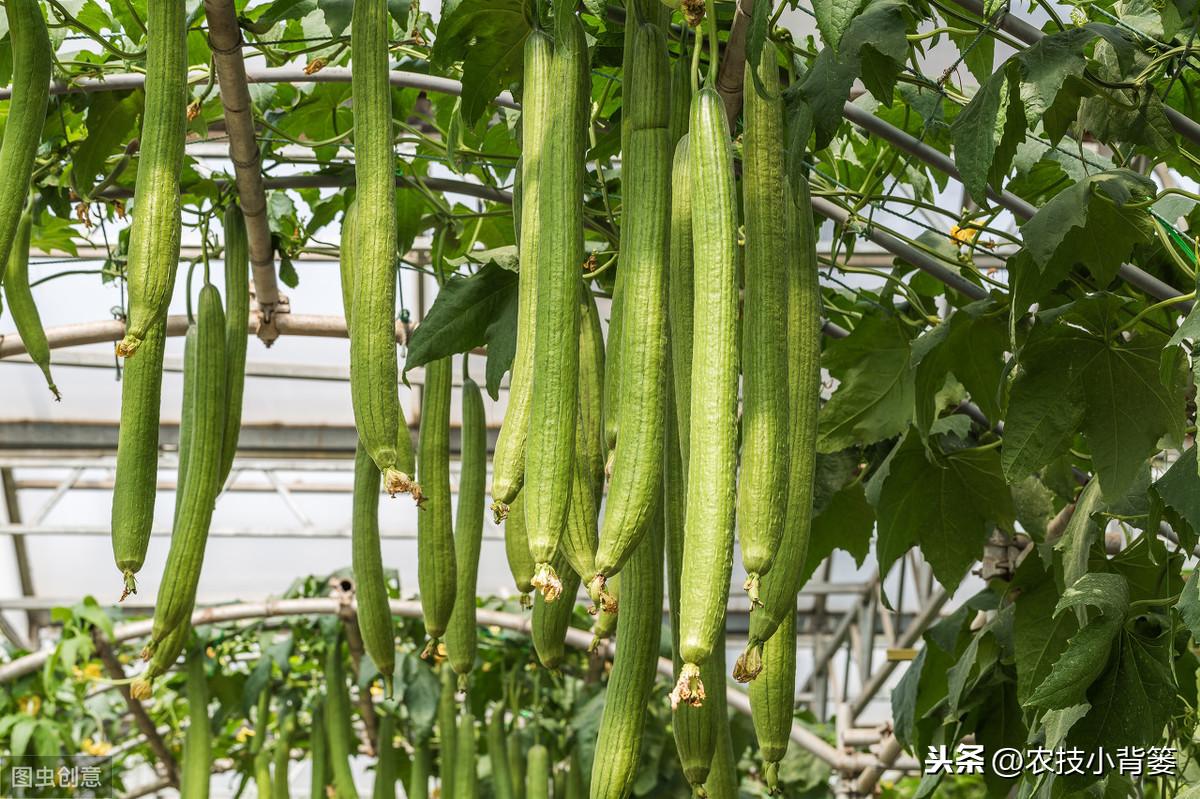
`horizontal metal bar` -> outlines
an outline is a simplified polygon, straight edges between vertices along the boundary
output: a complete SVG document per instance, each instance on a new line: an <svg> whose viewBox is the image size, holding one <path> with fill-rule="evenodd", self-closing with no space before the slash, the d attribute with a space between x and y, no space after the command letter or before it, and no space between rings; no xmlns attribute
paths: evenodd
<svg viewBox="0 0 1200 799"><path fill-rule="evenodd" d="M350 83L350 69L342 67L327 67L313 74L306 73L303 67L249 67L245 69L247 83ZM124 73L95 78L81 78L70 81L52 80L50 91L52 95L136 90L145 86L145 76L141 73ZM459 81L421 73L395 70L388 73L391 85L404 88L412 88L455 96L461 95L462 87ZM511 94L505 91L492 101L498 106L511 109L520 109ZM194 70L188 74L189 83L196 84L206 82L209 78L208 70ZM11 99L11 88L1 88L0 100Z"/></svg>
<svg viewBox="0 0 1200 799"><path fill-rule="evenodd" d="M916 157L928 165L961 182L962 178L953 160L947 155L886 122L865 109L851 103L846 103L843 110L844 117L852 123L883 139L895 147ZM1144 291L1159 300L1174 298L1182 293L1162 280L1131 264L1122 264L1118 270L1118 275L1129 284ZM989 186L987 190L989 197L1000 206L1008 210L1021 220L1029 220L1037 211L1035 206L1007 190L997 190ZM1185 312L1191 303L1180 303L1180 308Z"/></svg>
<svg viewBox="0 0 1200 799"><path fill-rule="evenodd" d="M268 600L263 602L228 605L198 610L192 614L191 624L195 626L291 616L338 615L356 609L334 598ZM835 768L848 773L856 773L869 766L875 758L844 753L798 723L792 723L791 740ZM495 626L530 636L532 628L532 618L529 614L519 615L482 608L476 611L476 624L482 627ZM0 667L0 683L5 683L40 670L54 650L46 649L16 659ZM110 643L117 644L146 637L152 631L153 619L117 624ZM418 601L390 600L390 607L393 614L407 618L423 618L423 609ZM743 691L730 684L727 688L727 703L742 714L750 714L749 696ZM570 627L566 633L566 643L577 649L588 650L592 645L592 632ZM674 666L670 659L660 658L657 665L658 671L668 677L674 677ZM610 659L616 651L611 643L601 648L604 655Z"/></svg>
<svg viewBox="0 0 1200 799"><path fill-rule="evenodd" d="M982 299L988 296L987 290L971 282L934 258L874 226L870 226L864 234L868 239L934 277L949 287L973 299ZM821 215L843 225L850 221L850 214L831 201L818 197L812 197L812 206Z"/></svg>

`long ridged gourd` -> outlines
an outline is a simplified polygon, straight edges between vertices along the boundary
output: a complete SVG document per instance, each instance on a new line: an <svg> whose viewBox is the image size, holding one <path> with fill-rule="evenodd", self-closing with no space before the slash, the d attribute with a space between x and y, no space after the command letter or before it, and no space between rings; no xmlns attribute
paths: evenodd
<svg viewBox="0 0 1200 799"><path fill-rule="evenodd" d="M354 234L349 242L354 268L354 325L350 327L351 391L356 426L363 441L383 475L385 488L391 495L412 490L411 475L399 471L396 446L400 429L397 359L395 329L397 235L395 213L395 185L388 39L391 25L386 0L362 0L353 4L351 27L352 94L354 99L356 200Z"/></svg>
<svg viewBox="0 0 1200 799"><path fill-rule="evenodd" d="M356 749L352 726L350 702L343 659L342 639L339 634L331 643L326 654L324 675L326 687L326 695L324 711L328 749L335 799L357 799L358 795L355 785L350 761Z"/></svg>
<svg viewBox="0 0 1200 799"><path fill-rule="evenodd" d="M550 793L551 769L549 751L542 744L536 744L528 749L525 785L525 799L549 799Z"/></svg>
<svg viewBox="0 0 1200 799"><path fill-rule="evenodd" d="M190 430L181 430L181 436L189 436L187 468L182 490L177 496L177 515L162 579L156 600L153 631L147 648L150 654L171 631L188 620L193 608L215 501L220 491L220 474L225 414L225 328L223 307L219 291L210 284L201 288L196 329L196 357L193 371L185 376L185 382L194 381L194 394Z"/></svg>
<svg viewBox="0 0 1200 799"><path fill-rule="evenodd" d="M522 606L527 608L532 606L531 593L533 589L532 581L534 570L534 562L529 549L525 519L523 495L519 494L513 500L503 521L506 557L516 587L519 592Z"/></svg>
<svg viewBox="0 0 1200 799"><path fill-rule="evenodd" d="M477 645L476 610L476 591L483 532L486 483L487 449L485 412L480 387L469 377L465 377L462 388L461 463L458 497L458 509L455 520L455 558L457 570L455 602L445 640L448 660L459 677L460 688L465 689L467 678L475 664Z"/></svg>
<svg viewBox="0 0 1200 799"><path fill-rule="evenodd" d="M763 645L773 634L778 626L794 612L810 536L820 399L820 324L821 300L816 251L816 236L806 180L802 179L795 203L797 218L794 228L796 264L789 272L787 337L789 344L790 423L791 453L785 527L780 547L779 564L762 582L761 595L763 606L751 613L747 647L734 666L734 677L742 683L754 679L761 667Z"/></svg>
<svg viewBox="0 0 1200 799"><path fill-rule="evenodd" d="M30 191L31 176L47 113L53 58L53 51L40 3L35 0L11 0L5 4L11 49L12 87L7 119L0 145L0 181L4 182L0 195L0 283L4 280L8 261L17 236L21 217Z"/></svg>
<svg viewBox="0 0 1200 799"><path fill-rule="evenodd" d="M531 636L539 662L547 669L557 669L566 655L565 637L574 611L575 600L581 580L571 567L564 554L560 550L551 562L557 573L561 574L563 595L559 601L549 602L539 593L535 594L531 625Z"/></svg>
<svg viewBox="0 0 1200 799"><path fill-rule="evenodd" d="M506 743L506 748L508 756L510 776L512 780L514 796L518 799L524 796L526 781L527 760L522 744L521 736L515 719Z"/></svg>
<svg viewBox="0 0 1200 799"><path fill-rule="evenodd" d="M585 472L594 492L597 507L602 499L605 478L604 471L608 451L604 441L603 422L604 381L606 372L603 330L595 298L587 285L581 283L580 360L580 386L579 403L582 427L577 436L577 450L585 465Z"/></svg>
<svg viewBox="0 0 1200 799"><path fill-rule="evenodd" d="M444 663L441 668L441 683L438 706L437 728L439 741L438 770L441 787L440 797L453 797L455 793L455 772L457 737L457 704L455 696L457 679L449 663Z"/></svg>
<svg viewBox="0 0 1200 799"><path fill-rule="evenodd" d="M637 177L623 187L626 222L620 245L620 269L624 273L620 346L621 378L617 444L613 457L612 478L596 558L597 574L588 585L594 602L605 602L604 580L619 571L650 525L660 498L665 396L664 366L667 354L667 277L671 148L670 141L670 74L665 39L658 27L642 23L634 37L633 73L627 77L628 150L624 157L623 174Z"/></svg>
<svg viewBox="0 0 1200 799"><path fill-rule="evenodd" d="M492 493L497 518L503 518L520 491L524 480L527 440L531 407L537 315L538 266L542 261L542 230L537 220L541 207L541 163L546 148L554 90L553 81L554 44L551 37L536 29L526 39L523 52L524 68L520 139L521 143L519 208L519 256L517 338L505 415L494 450Z"/></svg>
<svg viewBox="0 0 1200 799"><path fill-rule="evenodd" d="M406 789L406 799L428 799L429 793L429 779L431 768L432 754L430 744L426 737L413 742L413 747L409 780Z"/></svg>
<svg viewBox="0 0 1200 799"><path fill-rule="evenodd" d="M693 98L689 141L695 274L693 314L705 318L705 325L695 325L693 337L690 428L687 473L688 486L680 603L680 654L683 661L671 703L703 704L705 694L700 671L722 638L732 568L736 485L738 372L737 333L737 226L731 144L723 104L715 90L706 87Z"/></svg>
<svg viewBox="0 0 1200 799"><path fill-rule="evenodd" d="M685 134L676 145L672 169L672 197L670 243L669 295L668 299L672 371L676 413L676 433L683 459L686 464L689 447L694 292L693 288L692 219L689 137Z"/></svg>
<svg viewBox="0 0 1200 799"><path fill-rule="evenodd" d="M136 576L144 563L152 529L157 490L161 388L166 336L165 318L147 332L137 358L127 361L122 372L122 419L118 433L118 447L111 519L112 543L115 562L123 577L124 587L122 599L136 591Z"/></svg>
<svg viewBox="0 0 1200 799"><path fill-rule="evenodd" d="M751 714L759 744L766 784L772 795L779 792L778 777L779 763L787 753L794 713L796 673L796 640L795 617L783 621L763 646L763 671L749 687Z"/></svg>
<svg viewBox="0 0 1200 799"><path fill-rule="evenodd" d="M723 643L714 650L714 656L700 669L701 679L712 690L713 698L697 708L685 703L673 708L672 726L676 747L684 774L695 794L701 795L708 790L709 783L717 779L712 769L721 755L722 733L728 743L728 724L723 693L725 660ZM676 670L682 665L680 654L679 600L683 557L684 517L686 510L686 488L685 471L675 418L677 410L674 395L668 398L664 472L664 524L673 660Z"/></svg>
<svg viewBox="0 0 1200 799"><path fill-rule="evenodd" d="M559 550L577 576L582 580L595 575L595 555L597 543L597 530L598 512L592 484L585 472L587 467L581 452L572 459L572 478L569 510L561 537ZM583 428L581 416L579 428Z"/></svg>
<svg viewBox="0 0 1200 799"><path fill-rule="evenodd" d="M154 683L160 677L168 673L175 665L180 655L184 650L191 635L192 629L190 622L185 622L174 629L161 641L150 656L146 667L130 687L131 695L137 699L147 699L151 696Z"/></svg>
<svg viewBox="0 0 1200 799"><path fill-rule="evenodd" d="M226 422L223 439L220 481L223 485L230 474L236 453L240 432L243 403L245 368L248 341L249 299L249 253L246 226L240 207L232 202L226 209L223 223L226 247L224 257L226 341L226 387L227 401Z"/></svg>
<svg viewBox="0 0 1200 799"><path fill-rule="evenodd" d="M605 703L591 776L590 799L623 799L629 795L637 775L647 708L655 682L661 627L661 606L663 594L663 539L662 506L660 501L653 525L642 538L622 573L622 592L625 603L618 616L615 655L605 695Z"/></svg>
<svg viewBox="0 0 1200 799"><path fill-rule="evenodd" d="M621 397L621 355L622 305L626 293L624 260L619 257L610 307L607 350L608 354L604 386L604 438L606 445L606 463L616 445ZM623 33L622 78L636 74L634 41L641 22L664 24L671 11L655 0L626 0L626 22ZM629 133L631 126L629 114L622 114L621 149L623 157L630 152ZM632 218L623 206L621 218L622 230Z"/></svg>
<svg viewBox="0 0 1200 799"><path fill-rule="evenodd" d="M450 357L429 362L425 368L425 381L419 435L419 479L426 502L418 515L418 580L426 633L429 639L424 652L425 657L435 652L440 638L446 632L455 602L457 570L453 530L449 468L450 405L452 382L452 365Z"/></svg>
<svg viewBox="0 0 1200 799"><path fill-rule="evenodd" d="M453 799L477 799L479 791L476 763L477 749L475 729L475 720L468 702L464 702L458 723L455 756L455 771Z"/></svg>
<svg viewBox="0 0 1200 799"><path fill-rule="evenodd" d="M183 751L183 765L180 777L180 796L184 799L208 799L212 764L212 741L208 703L207 679L204 648L198 647L188 656L186 691L189 724L185 736Z"/></svg>
<svg viewBox="0 0 1200 799"><path fill-rule="evenodd" d="M181 229L180 183L183 167L187 117L188 90L187 8L176 0L147 0L147 46L145 98L126 272L129 298L129 310L125 335L116 347L119 356L133 357L150 330L165 318L173 292L179 256Z"/></svg>
<svg viewBox="0 0 1200 799"><path fill-rule="evenodd" d="M50 350L40 316L31 292L28 269L32 224L32 211L26 210L20 217L7 268L3 275L4 296L14 323L26 352L43 373L49 389L57 401L61 397L50 372Z"/></svg>
<svg viewBox="0 0 1200 799"><path fill-rule="evenodd" d="M555 46L551 72L554 90L548 133L541 160L538 224L541 228L537 284L537 325L535 333L533 385L526 456L526 524L535 567L533 583L548 601L554 601L562 591L561 578L552 567L572 501L572 485L576 480L576 442L579 388L579 279L583 262L583 184L590 85L586 37L573 5L563 2L554 7Z"/></svg>
<svg viewBox="0 0 1200 799"><path fill-rule="evenodd" d="M507 749L503 705L497 704L493 708L487 724L486 736L487 748L492 777L492 795L497 799L515 799L514 789Z"/></svg>
<svg viewBox="0 0 1200 799"><path fill-rule="evenodd" d="M352 569L354 574L358 621L365 650L378 668L384 683L386 696L391 697L395 664L395 627L390 609L386 578L383 565L379 525L380 472L360 439L355 453L352 517Z"/></svg>
<svg viewBox="0 0 1200 799"><path fill-rule="evenodd" d="M278 729L272 753L272 776L271 799L290 799L290 774L289 776L291 743L295 727L294 714L290 712L281 713L278 723Z"/></svg>
<svg viewBox="0 0 1200 799"><path fill-rule="evenodd" d="M384 712L379 715L377 739L377 760L373 790L373 799L396 799L395 785L397 777L396 753L394 744L395 728L395 716L389 712Z"/></svg>
<svg viewBox="0 0 1200 799"><path fill-rule="evenodd" d="M794 208L785 200L788 179L784 157L785 141L783 105L776 48L768 39L761 50L756 82L752 64L745 64L744 136L742 185L745 214L744 279L742 334L743 404L741 426L742 457L738 483L738 530L742 561L747 574L745 585L753 609L760 604L760 579L769 572L779 549L785 518L790 441L788 436L789 384L787 380L786 285L792 241Z"/></svg>
<svg viewBox="0 0 1200 799"><path fill-rule="evenodd" d="M330 783L330 769L327 736L323 700L318 696L312 710L311 723L309 730L310 738L310 799L323 799L326 795L326 788Z"/></svg>
<svg viewBox="0 0 1200 799"><path fill-rule="evenodd" d="M352 322L355 286L354 248L348 244L356 237L357 204L352 201L345 211L342 222L342 237L343 245L340 251L340 277L344 314L348 331L352 328ZM401 404L397 404L396 469L409 479L402 486L402 490L410 494L419 506L423 501L423 495L416 481L415 449Z"/></svg>

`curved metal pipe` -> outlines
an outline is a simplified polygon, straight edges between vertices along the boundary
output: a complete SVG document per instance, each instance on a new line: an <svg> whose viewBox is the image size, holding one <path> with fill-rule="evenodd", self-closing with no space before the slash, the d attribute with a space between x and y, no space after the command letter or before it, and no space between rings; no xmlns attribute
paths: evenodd
<svg viewBox="0 0 1200 799"><path fill-rule="evenodd" d="M303 599L283 599L209 607L195 611L190 619L193 626L287 616L334 615L345 612L346 605L335 598L307 598ZM852 755L840 751L803 726L793 722L791 740L841 772L858 773L875 761L871 755ZM532 617L480 608L476 614L476 624L483 627L495 626L529 636L532 630ZM34 673L45 664L53 650L47 649L20 657L0 667L0 684ZM153 619L145 619L115 626L111 642L115 644L146 637L151 633ZM390 600L392 614L406 618L421 618L424 614L418 601ZM749 695L730 684L727 688L727 702L738 712L750 715ZM569 627L565 643L576 649L587 650L592 642L591 632ZM673 677L673 664L669 659L659 658L657 671L665 676ZM605 657L611 659L616 647L610 643L601 649Z"/></svg>

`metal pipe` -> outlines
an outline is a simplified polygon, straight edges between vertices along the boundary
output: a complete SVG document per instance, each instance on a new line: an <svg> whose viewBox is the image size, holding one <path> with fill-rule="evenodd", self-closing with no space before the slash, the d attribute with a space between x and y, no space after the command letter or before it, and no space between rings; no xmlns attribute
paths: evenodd
<svg viewBox="0 0 1200 799"><path fill-rule="evenodd" d="M229 143L229 157L234 167L239 204L245 219L256 302L265 320L269 321L281 299L277 284L273 249L267 216L267 206L261 166L261 157L242 48L243 41L233 0L205 0L204 6L208 24L208 38L219 83L219 91Z"/></svg>
<svg viewBox="0 0 1200 799"><path fill-rule="evenodd" d="M864 234L868 239L934 277L949 287L972 299L984 299L989 295L987 290L973 283L925 253L874 226L870 226ZM811 201L814 209L823 216L843 225L849 222L851 216L848 212L827 199L814 196Z"/></svg>
<svg viewBox="0 0 1200 799"><path fill-rule="evenodd" d="M276 599L199 609L192 614L191 621L192 626L290 616L339 615L344 607L337 598L307 598L303 599ZM841 752L801 725L792 724L791 740L837 770L855 774L869 765L871 758ZM476 624L481 627L496 626L529 636L532 631L532 617L481 608L476 613ZM53 653L53 649L45 649L16 659L0 667L0 685L40 670ZM115 625L111 643L116 644L145 637L151 633L153 619L147 619ZM418 601L390 600L392 614L407 618L421 618L424 614ZM566 643L576 649L589 650L592 640L592 632L570 627L566 634ZM749 696L731 685L727 687L727 702L736 710L746 715L750 713ZM674 666L670 659L660 657L657 667L660 674L673 677ZM605 657L611 658L616 648L611 643L601 648Z"/></svg>
<svg viewBox="0 0 1200 799"><path fill-rule="evenodd" d="M852 103L845 103L842 114L847 120L960 182L962 178L955 163L950 157ZM1131 264L1122 264L1118 270L1118 275L1129 284L1146 292L1157 299L1162 300L1180 296L1181 292L1158 278ZM1028 220L1037 212L1036 207L1009 191L995 189L989 186L986 191L992 200L1022 220Z"/></svg>
<svg viewBox="0 0 1200 799"><path fill-rule="evenodd" d="M903 633L899 641L899 647L904 648L911 647L929 625L933 623L939 616L941 609L949 599L949 593L941 587L935 593L921 613ZM869 702L881 689L898 665L898 661L886 661L879 669L871 674L859 695L849 703L849 717L846 722L852 725Z"/></svg>
<svg viewBox="0 0 1200 799"><path fill-rule="evenodd" d="M454 194L460 194L486 200L508 204L512 203L512 193L479 184L446 178L424 177L417 179L397 174L395 182L398 188L413 189L423 186L431 190ZM343 188L354 184L353 170L337 173L310 175L293 175L263 179L263 187L269 189ZM132 190L125 188L114 188L101 193L101 197L118 199L132 197ZM226 179L217 179L212 182L219 188L227 188L232 182Z"/></svg>
<svg viewBox="0 0 1200 799"><path fill-rule="evenodd" d="M119 340L124 333L125 323L120 320L104 320L60 326L46 330L47 339L51 349L89 344L112 342ZM329 315L289 314L281 315L273 321L281 334L305 337L343 338L348 336L344 317ZM19 334L14 333L0 335L0 358L27 353ZM167 336L172 337L185 335L188 323L186 315L172 315L167 318ZM262 317L258 314L251 314L247 333L256 334L262 324ZM396 341L401 342L406 333L402 322L396 321Z"/></svg>
<svg viewBox="0 0 1200 799"><path fill-rule="evenodd" d="M902 751L902 747L895 735L891 734L884 739L880 747L877 761L871 764L860 773L855 781L853 789L855 796L870 796L874 794L874 789L881 777L896 761Z"/></svg>
<svg viewBox="0 0 1200 799"><path fill-rule="evenodd" d="M18 498L18 484L10 467L0 467L0 484L2 484L7 524L20 525L23 521ZM24 537L17 533L12 539L21 593L23 597L31 597L35 595L31 565ZM10 638L16 646L21 646L37 641L37 621L36 614L30 610L27 614L27 622L29 643ZM14 637L17 631L12 630Z"/></svg>
<svg viewBox="0 0 1200 799"><path fill-rule="evenodd" d="M350 83L350 69L342 67L327 67L313 74L306 73L303 67L250 67L245 69L246 81L250 83ZM144 87L145 77L143 73L123 73L95 78L81 78L70 81L52 81L49 92L53 95L133 90ZM390 71L390 85L458 96L462 94L462 87L459 81L426 74L406 71ZM520 109L507 90L491 101L498 106L513 109ZM188 75L189 83L195 84L207 81L209 76L208 70L193 70ZM0 88L0 100L11 99L11 88Z"/></svg>

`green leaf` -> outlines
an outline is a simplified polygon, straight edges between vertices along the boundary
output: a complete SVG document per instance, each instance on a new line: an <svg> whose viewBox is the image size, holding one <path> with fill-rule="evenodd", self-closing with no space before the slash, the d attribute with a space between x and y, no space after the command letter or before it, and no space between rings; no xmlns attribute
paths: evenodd
<svg viewBox="0 0 1200 799"><path fill-rule="evenodd" d="M813 12L823 43L834 52L838 52L840 43L847 29L866 3L866 0L814 0L812 7Z"/></svg>
<svg viewBox="0 0 1200 799"><path fill-rule="evenodd" d="M1046 709L1063 709L1085 703L1088 689L1104 671L1115 639L1119 630L1120 619L1102 616L1083 627L1071 637L1066 648L1046 677L1027 700L1026 705Z"/></svg>
<svg viewBox="0 0 1200 799"><path fill-rule="evenodd" d="M947 673L947 713L950 718L955 718L959 716L960 705L970 677L976 666L982 634L978 634L973 636L967 646Z"/></svg>
<svg viewBox="0 0 1200 799"><path fill-rule="evenodd" d="M281 252L279 260L279 276L282 283L290 288L297 288L299 281L299 277L292 260L287 254Z"/></svg>
<svg viewBox="0 0 1200 799"><path fill-rule="evenodd" d="M439 21L431 62L434 69L441 69L458 60L462 60L462 120L468 126L474 126L494 97L510 84L521 78L524 41L532 29L527 0L461 0Z"/></svg>
<svg viewBox="0 0 1200 799"><path fill-rule="evenodd" d="M1043 682L1070 639L1079 626L1073 614L1054 615L1058 597L1058 589L1052 576L1043 574L1041 580L1033 587L1022 590L1015 603L1014 639L1018 692L1018 698L1024 705L1037 686ZM1033 558L1022 568L1040 570L1040 564Z"/></svg>
<svg viewBox="0 0 1200 799"><path fill-rule="evenodd" d="M487 350L487 359L485 375L487 392L493 400L498 399L500 384L504 375L510 369L516 353L517 323L518 303L515 298L504 304L496 317L488 326L485 332L485 338Z"/></svg>
<svg viewBox="0 0 1200 799"><path fill-rule="evenodd" d="M928 647L922 647L909 665L891 694L891 704L893 720L893 729L897 739L907 746L912 746L915 724L916 706L920 679L929 651Z"/></svg>
<svg viewBox="0 0 1200 799"><path fill-rule="evenodd" d="M1014 504L1015 516L1022 529L1038 542L1044 540L1048 524L1056 513L1054 492L1036 477L1030 476L1011 484L1011 488Z"/></svg>
<svg viewBox="0 0 1200 799"><path fill-rule="evenodd" d="M1090 705L1084 703L1066 708L1047 711L1042 718L1045 734L1045 747L1052 750L1058 749L1066 739L1067 735L1074 724L1085 716L1090 709Z"/></svg>
<svg viewBox="0 0 1200 799"><path fill-rule="evenodd" d="M919 544L937 579L950 590L956 586L972 563L979 558L988 535L996 524L1010 525L1013 517L1011 497L1001 473L998 453L994 450L960 450L931 463L918 435L910 433L899 445L881 490L876 511L879 522L877 549L881 574L887 572L896 559L915 543Z"/></svg>
<svg viewBox="0 0 1200 799"><path fill-rule="evenodd" d="M899 319L873 315L862 321L847 338L830 342L824 350L823 365L841 382L829 401L821 408L818 450L824 452L833 452L858 444L869 444L899 435L910 422L913 399L913 375L910 366L910 331Z"/></svg>
<svg viewBox="0 0 1200 799"><path fill-rule="evenodd" d="M1000 415L998 396L1005 365L1004 354L1008 346L1007 326L1004 317L998 314L987 316L986 312L994 310L991 301L980 301L963 308L912 343L912 364L915 369L916 423L921 430L928 431L938 410L936 396L950 373L968 390L972 399L989 419L998 419Z"/></svg>
<svg viewBox="0 0 1200 799"><path fill-rule="evenodd" d="M452 276L440 290L422 324L417 327L410 342L404 368L405 372L440 358L469 351L489 343L489 333L497 336L499 331L493 329L496 322L512 311L508 306L516 306L517 275L492 262L469 277Z"/></svg>
<svg viewBox="0 0 1200 799"><path fill-rule="evenodd" d="M982 84L990 78L995 70L995 40L989 36L980 36L972 34L950 34L950 38L957 47L965 65L978 84Z"/></svg>
<svg viewBox="0 0 1200 799"><path fill-rule="evenodd" d="M1101 92L1081 102L1079 117L1081 126L1101 141L1140 145L1160 157L1175 149L1175 130L1166 116L1163 103L1153 91L1114 91L1111 96Z"/></svg>
<svg viewBox="0 0 1200 799"><path fill-rule="evenodd" d="M861 482L854 482L833 495L825 507L812 521L807 555L803 563L801 584L806 583L820 564L836 549L840 549L852 555L856 563L861 566L869 552L875 521L875 512L868 502Z"/></svg>
<svg viewBox="0 0 1200 799"><path fill-rule="evenodd" d="M826 48L818 54L798 91L810 113L804 118L815 133L814 147L818 150L825 148L834 137L842 121L842 111L858 73L859 65L856 58L848 63L839 60L832 50Z"/></svg>
<svg viewBox="0 0 1200 799"><path fill-rule="evenodd" d="M1094 39L1097 34L1086 28L1072 28L1045 36L1017 54L1016 59L1020 67L1023 86L1022 91L1027 117L1032 120L1038 119L1054 104L1065 81L1070 77L1083 77L1086 61L1083 48Z"/></svg>
<svg viewBox="0 0 1200 799"><path fill-rule="evenodd" d="M1023 141L1026 130L1026 121L1023 107L1020 101L1020 88L1016 70L1009 63L982 85L951 126L954 147L955 163L971 196L979 203L987 203L987 184L996 185L1009 170L1018 145Z"/></svg>
<svg viewBox="0 0 1200 799"><path fill-rule="evenodd" d="M1105 670L1088 691L1089 713L1070 730L1069 743L1090 752L1103 748L1111 751L1121 746L1148 746L1161 740L1163 729L1177 707L1175 680L1170 667L1171 648L1170 635L1163 629L1151 626L1145 629L1124 630L1115 643Z"/></svg>
<svg viewBox="0 0 1200 799"><path fill-rule="evenodd" d="M42 213L35 220L31 235L31 248L48 253L58 250L69 252L74 256L78 255L76 240L77 232L70 220L47 213ZM112 263L106 263L106 268L111 267Z"/></svg>
<svg viewBox="0 0 1200 799"><path fill-rule="evenodd" d="M139 91L124 93L100 92L87 109L87 137L73 152L71 159L73 185L86 196L90 195L99 177L105 176L109 172L106 162L108 158L118 153L121 147L139 136L136 123L144 102L144 92Z"/></svg>
<svg viewBox="0 0 1200 799"><path fill-rule="evenodd" d="M1054 611L1056 615L1068 609L1096 608L1102 615L1117 618L1124 618L1129 609L1129 586L1125 578L1118 574L1092 572L1081 576L1064 591Z"/></svg>
<svg viewBox="0 0 1200 799"><path fill-rule="evenodd" d="M1059 193L1038 210L1035 215L1020 227L1025 248L1041 272L1065 276L1072 266L1082 264L1102 285L1110 282L1135 245L1148 243L1154 235L1148 209L1127 207L1155 196L1155 185L1148 178L1128 170L1118 169L1092 175Z"/></svg>
<svg viewBox="0 0 1200 799"><path fill-rule="evenodd" d="M1176 607L1195 642L1200 642L1200 571L1193 570L1190 575L1181 593Z"/></svg>
<svg viewBox="0 0 1200 799"><path fill-rule="evenodd" d="M1123 300L1099 293L1059 310L1051 322L1035 329L1019 356L1020 370L1011 388L1003 460L1006 476L1011 482L1028 475L1064 451L1078 426L1088 439L1094 466L1106 496L1115 501L1124 494L1164 434L1180 440L1184 418L1184 374L1178 369L1169 372L1164 385L1158 359L1167 337L1145 328L1128 340L1115 334L1120 322L1114 317Z"/></svg>
<svg viewBox="0 0 1200 799"><path fill-rule="evenodd" d="M1014 681L1006 679L997 686L989 689L987 698L980 712L980 718L976 728L976 740L988 752L996 752L1003 748L1022 749L1028 737L1028 731L1023 720L1021 707L1017 699L1017 686ZM998 775L991 769L985 769L984 781L988 786L990 796L1008 796L1016 781Z"/></svg>
<svg viewBox="0 0 1200 799"><path fill-rule="evenodd" d="M22 757L26 752L29 743L38 724L38 720L33 717L23 717L15 725L11 734L9 747L14 758Z"/></svg>
<svg viewBox="0 0 1200 799"><path fill-rule="evenodd" d="M1181 454L1162 477L1153 483L1152 492L1178 535L1189 551L1195 546L1195 541L1200 532L1200 474L1197 463L1197 447L1192 446Z"/></svg>
<svg viewBox="0 0 1200 799"><path fill-rule="evenodd" d="M432 733L436 717L440 685L437 677L427 663L413 652L405 652L397 658L395 670L395 687L397 699L405 708L410 724L413 737L419 740L425 740Z"/></svg>
<svg viewBox="0 0 1200 799"><path fill-rule="evenodd" d="M907 29L908 25L904 4L896 0L872 0L848 22L837 48L829 45L819 53L799 90L811 110L816 136L815 147L821 149L828 145L841 123L843 108L855 79L861 77L865 85L875 98L886 105L891 105L896 78L908 54Z"/></svg>
<svg viewBox="0 0 1200 799"><path fill-rule="evenodd" d="M405 189L398 189L395 195L398 252L402 255L407 254L411 249L416 236L420 234L424 228L424 217L427 206L427 200L421 192Z"/></svg>

